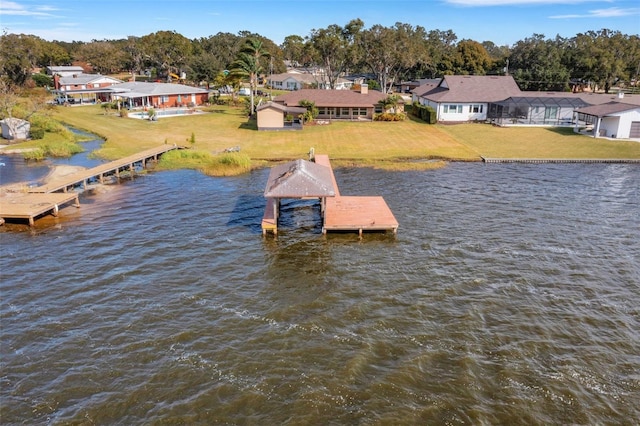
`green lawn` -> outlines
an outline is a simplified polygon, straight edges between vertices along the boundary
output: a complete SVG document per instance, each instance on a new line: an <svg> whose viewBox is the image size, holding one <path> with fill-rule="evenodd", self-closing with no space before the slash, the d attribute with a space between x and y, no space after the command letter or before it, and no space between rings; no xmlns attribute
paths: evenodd
<svg viewBox="0 0 640 426"><path fill-rule="evenodd" d="M463 125L438 125L437 127L484 157L503 158L594 158L633 159L640 158L640 142L594 138L574 133L572 128L535 128L513 127L499 127L482 124L465 124Z"/></svg>
<svg viewBox="0 0 640 426"><path fill-rule="evenodd" d="M90 131L105 138L107 142L97 155L109 159L115 159L165 142L188 146L192 132L196 141L193 148L215 154L221 152L226 148L240 146L241 152L255 161L304 158L312 146L316 153L326 153L338 164L368 165L391 168L429 167L425 163L405 160L438 158L477 161L481 156L507 158L640 158L640 143L635 142L598 139L576 134L570 129L526 128L501 128L484 124L430 125L411 119L404 122L335 122L331 124L306 126L302 131L258 132L254 121L249 121L241 109L222 106L208 108L206 114L165 118L161 118L156 122L119 117L114 112L106 116L100 106L57 107L53 116L70 125Z"/></svg>

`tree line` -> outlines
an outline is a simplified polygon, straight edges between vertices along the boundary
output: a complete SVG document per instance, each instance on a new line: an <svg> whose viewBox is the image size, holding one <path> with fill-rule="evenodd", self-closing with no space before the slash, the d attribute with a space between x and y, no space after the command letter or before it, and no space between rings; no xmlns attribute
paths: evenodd
<svg viewBox="0 0 640 426"><path fill-rule="evenodd" d="M127 72L139 74L149 70L157 76L185 72L188 80L216 86L224 84L229 75L228 70L238 67L238 60L246 43L260 43L261 54L255 56L256 69L264 74L285 72L287 64L310 69L322 69L330 87L335 87L338 78L346 74L361 74L369 79L369 85L386 92L394 83L422 78L436 78L451 74L474 75L512 75L522 90L569 90L572 81L607 91L615 85L626 87L634 86L640 74L640 37L606 29L582 33L570 38L559 37L547 38L542 34L534 34L509 46L499 46L490 41L460 40L452 30L428 30L423 27L399 22L392 26L374 25L367 28L361 19L353 19L343 26L335 24L312 30L307 36L289 35L280 46L264 36L246 31L233 34L223 31L205 38L189 39L173 31L160 31L139 37L130 36L125 39L64 42L44 40L34 35L4 33L0 38L0 74L6 81L16 85L34 84L32 74L34 68L56 65L68 65L76 61L89 63L97 73L108 74Z"/></svg>

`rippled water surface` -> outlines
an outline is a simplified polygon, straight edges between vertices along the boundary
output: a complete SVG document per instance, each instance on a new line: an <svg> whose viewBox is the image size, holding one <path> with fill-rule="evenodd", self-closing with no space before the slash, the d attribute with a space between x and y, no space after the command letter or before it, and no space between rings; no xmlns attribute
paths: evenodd
<svg viewBox="0 0 640 426"><path fill-rule="evenodd" d="M190 171L152 173L81 196L82 208L64 208L59 219L41 218L33 231L19 224L0 228L1 320L1 418L3 424L482 424L637 424L640 414L640 168L635 165L564 164L560 165L453 164L436 171L391 173L362 169L335 170L343 195L383 195L401 225L397 236L367 233L361 241L356 234L321 235L318 207L310 201L285 203L280 237L263 239L260 228L268 170L232 178L212 178Z"/></svg>

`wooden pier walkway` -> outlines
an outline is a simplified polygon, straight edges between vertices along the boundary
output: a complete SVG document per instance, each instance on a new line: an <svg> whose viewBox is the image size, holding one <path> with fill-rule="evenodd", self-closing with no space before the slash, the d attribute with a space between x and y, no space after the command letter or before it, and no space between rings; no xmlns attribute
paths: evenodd
<svg viewBox="0 0 640 426"><path fill-rule="evenodd" d="M31 188L25 193L0 198L0 219L23 219L28 220L30 225L34 226L35 218L49 212L57 216L60 207L74 200L74 206L79 207L78 192L68 193L71 188L81 185L85 190L90 180L94 179L103 184L105 176L115 175L118 179L122 171L128 170L130 177L134 177L135 165L140 164L144 169L149 161L157 161L160 156L169 151L183 148L176 145L165 145L154 148L91 168L67 175L41 186Z"/></svg>
<svg viewBox="0 0 640 426"><path fill-rule="evenodd" d="M318 179L320 174L314 175L312 180L321 181L329 187L325 195L319 196L323 221L322 234L333 231L339 232L356 231L361 236L364 231L391 231L395 234L399 225L382 196L341 196L328 155L315 155L315 164L322 166L324 179ZM268 196L269 188L281 181L283 186L296 187L296 182L288 183L283 180L294 175L298 172L293 165L284 174L274 176L271 173L265 192L267 199L265 211L262 221L263 235L269 232L277 235L279 197ZM290 192L285 198L307 198L304 191L308 191L309 186L300 185L301 179L297 183L301 192L298 196ZM305 170L303 174L313 175L310 170Z"/></svg>
<svg viewBox="0 0 640 426"><path fill-rule="evenodd" d="M97 166L93 168L73 173L41 186L31 188L28 192L35 193L48 193L60 191L67 192L69 188L81 185L86 188L89 180L96 179L102 184L105 176L114 175L118 178L120 177L120 172L128 170L132 177L136 166L139 162L144 169L148 161L157 161L160 155L172 150L178 149L181 147L166 144L158 147L149 149L126 157Z"/></svg>

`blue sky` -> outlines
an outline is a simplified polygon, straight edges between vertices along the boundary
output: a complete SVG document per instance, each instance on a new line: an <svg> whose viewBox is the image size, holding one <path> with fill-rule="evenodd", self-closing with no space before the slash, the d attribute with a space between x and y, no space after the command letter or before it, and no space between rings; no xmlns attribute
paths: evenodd
<svg viewBox="0 0 640 426"><path fill-rule="evenodd" d="M631 35L640 33L640 2L636 0L423 0L419 1L383 0L151 0L0 0L0 31L8 33L32 34L47 40L84 41L125 38L129 36L141 36L161 30L175 31L191 39L213 35L219 32L237 33L246 30L269 38L279 45L287 35L295 34L306 37L312 29L324 28L332 24L344 25L353 18L363 19L366 29L376 24L390 26L397 22L423 26L427 29L453 30L459 40L467 38L481 42L488 40L500 45L509 45L537 33L553 39L556 35L571 37L582 32L605 28Z"/></svg>

